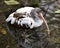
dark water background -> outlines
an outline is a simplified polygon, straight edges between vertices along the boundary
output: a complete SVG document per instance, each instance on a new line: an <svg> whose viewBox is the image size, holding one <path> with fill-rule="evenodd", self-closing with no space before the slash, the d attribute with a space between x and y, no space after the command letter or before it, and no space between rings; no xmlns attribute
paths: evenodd
<svg viewBox="0 0 60 48"><path fill-rule="evenodd" d="M16 0L21 3L18 5L8 5L4 3L4 0L0 0L0 48L60 48L60 14L56 14L54 13L55 11L60 9L60 1L58 0ZM21 7L23 7L24 6L29 6L38 7L42 10L46 20L47 20L51 33L51 36L49 37L48 38L46 26L44 24L40 27L30 30L31 29L27 29L23 27L23 28L17 26L19 25L14 24L16 25L12 25L8 23L6 23L5 19L7 18L9 14L13 12L17 9Z"/></svg>

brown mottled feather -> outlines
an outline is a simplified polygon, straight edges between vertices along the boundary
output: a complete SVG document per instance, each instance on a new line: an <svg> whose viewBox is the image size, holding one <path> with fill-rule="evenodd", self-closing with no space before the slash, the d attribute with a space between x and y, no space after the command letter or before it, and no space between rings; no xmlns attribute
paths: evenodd
<svg viewBox="0 0 60 48"><path fill-rule="evenodd" d="M26 13L14 13L14 16L12 16L18 19L23 18L25 17L22 15L26 15Z"/></svg>

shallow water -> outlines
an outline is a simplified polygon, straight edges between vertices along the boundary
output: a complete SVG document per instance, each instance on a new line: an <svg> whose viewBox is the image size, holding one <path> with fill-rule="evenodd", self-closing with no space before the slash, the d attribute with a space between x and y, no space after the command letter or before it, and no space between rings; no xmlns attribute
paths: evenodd
<svg viewBox="0 0 60 48"><path fill-rule="evenodd" d="M23 28L15 24L16 25L12 25L8 23L7 24L5 20L9 14L13 12L17 9L21 7L22 6L17 5L11 6L9 6L3 3L3 0L2 0L0 4L0 48L60 48L60 14L56 14L53 12L59 9L60 9L59 5L60 3L60 2L59 2L52 0L51 1L45 0L41 0L41 3L40 1L39 6L42 10L44 15L45 15L45 19L47 20L51 33L50 37L48 37L47 32L46 26L44 24L40 27L30 30L31 29L26 29L24 26ZM31 5L31 6L35 6L36 7L35 5ZM30 7L30 4L29 5Z"/></svg>

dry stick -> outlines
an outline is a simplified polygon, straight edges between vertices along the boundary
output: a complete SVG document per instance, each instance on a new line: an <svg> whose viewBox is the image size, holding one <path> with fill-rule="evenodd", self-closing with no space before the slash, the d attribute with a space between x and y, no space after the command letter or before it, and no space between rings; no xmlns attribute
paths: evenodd
<svg viewBox="0 0 60 48"><path fill-rule="evenodd" d="M38 16L42 19L46 26L47 27L48 35L50 35L50 32L49 27L45 19L42 14L43 13L39 13Z"/></svg>

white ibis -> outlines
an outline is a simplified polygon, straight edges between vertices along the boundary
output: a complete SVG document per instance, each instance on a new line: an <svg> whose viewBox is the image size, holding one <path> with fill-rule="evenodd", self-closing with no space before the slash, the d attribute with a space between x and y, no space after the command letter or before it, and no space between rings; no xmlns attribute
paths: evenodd
<svg viewBox="0 0 60 48"><path fill-rule="evenodd" d="M31 29L35 27L37 27L41 26L44 22L46 26L48 31L48 34L50 34L48 25L44 17L43 16L43 15L40 10L39 8L27 7L23 7L16 10L16 11L9 15L9 16L6 20L7 22L11 21L11 24L14 24L16 22L19 26L19 23L22 27L23 24L27 24L30 28Z"/></svg>

